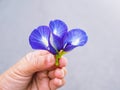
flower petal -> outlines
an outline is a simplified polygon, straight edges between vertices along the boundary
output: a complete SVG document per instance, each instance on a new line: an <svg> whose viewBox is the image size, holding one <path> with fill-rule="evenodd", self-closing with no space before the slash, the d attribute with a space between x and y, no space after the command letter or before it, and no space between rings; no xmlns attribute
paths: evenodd
<svg viewBox="0 0 120 90"><path fill-rule="evenodd" d="M52 46L57 50L55 51L60 51L63 47L63 42L62 38L59 37L53 34L51 34L50 38L50 42Z"/></svg>
<svg viewBox="0 0 120 90"><path fill-rule="evenodd" d="M49 48L48 52L49 50L52 54L56 55L57 53L57 52L54 47L50 44Z"/></svg>
<svg viewBox="0 0 120 90"><path fill-rule="evenodd" d="M50 41L55 49L58 51L62 49L63 45L63 42L62 44L64 34L66 33L68 29L67 30L67 26L63 21L59 20L53 20L55 21L51 21L49 24L50 29L52 33L50 40Z"/></svg>
<svg viewBox="0 0 120 90"><path fill-rule="evenodd" d="M63 50L65 51L69 51L75 48L75 47L82 46L87 42L88 38L86 34L83 30L79 29L74 29L70 31L65 35L64 36L63 41L64 39L63 43L64 45Z"/></svg>
<svg viewBox="0 0 120 90"><path fill-rule="evenodd" d="M55 21L50 21L49 26L53 34L59 37L61 37L65 34L63 33L66 33L68 29L67 26L63 21L59 20L53 20Z"/></svg>
<svg viewBox="0 0 120 90"><path fill-rule="evenodd" d="M41 26L39 27L32 32L29 38L30 45L31 45L33 49L41 49L48 50L49 48L49 42L50 32L49 27L45 26Z"/></svg>

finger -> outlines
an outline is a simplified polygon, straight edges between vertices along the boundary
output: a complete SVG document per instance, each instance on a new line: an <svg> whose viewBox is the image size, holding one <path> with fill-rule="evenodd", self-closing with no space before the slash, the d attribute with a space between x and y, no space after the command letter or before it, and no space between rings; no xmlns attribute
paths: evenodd
<svg viewBox="0 0 120 90"><path fill-rule="evenodd" d="M55 78L50 81L50 86L51 90L55 90L59 88L65 84L65 80L63 79L61 79Z"/></svg>
<svg viewBox="0 0 120 90"><path fill-rule="evenodd" d="M64 78L67 72L66 68L63 67L62 69L58 68L55 70L50 71L48 74L49 78L54 79L52 78L57 78L61 79Z"/></svg>
<svg viewBox="0 0 120 90"><path fill-rule="evenodd" d="M29 56L29 53L28 56L26 57L27 59L26 60L29 61L29 63L31 63L35 67L35 69L38 69L40 72L41 70L45 70L45 69L54 65L55 61L54 55L52 55L51 53L49 53L46 51L43 50L43 52L38 52L37 50L36 52L32 53L32 55ZM27 58L28 57L28 58ZM30 58L29 58L30 57Z"/></svg>
<svg viewBox="0 0 120 90"><path fill-rule="evenodd" d="M65 67L67 64L67 59L64 57L62 57L59 61L60 64L59 67Z"/></svg>
<svg viewBox="0 0 120 90"><path fill-rule="evenodd" d="M38 72L36 73L36 78L35 81L37 82L35 83L36 85L35 86L37 85L38 88L39 90L49 90L49 87L45 87L48 86L49 79L47 75L47 71ZM37 83L37 84L36 83Z"/></svg>
<svg viewBox="0 0 120 90"><path fill-rule="evenodd" d="M48 71L43 71L41 72L37 72L36 75L38 76L36 76L38 80L41 80L45 78L49 78L48 77L47 73L48 75Z"/></svg>
<svg viewBox="0 0 120 90"><path fill-rule="evenodd" d="M54 55L51 54L51 53L41 50L43 51L38 51L32 52L28 54L21 60L15 65L11 68L11 70L19 75L25 76L29 76L38 71L41 71L46 70L51 67L55 64L55 60Z"/></svg>

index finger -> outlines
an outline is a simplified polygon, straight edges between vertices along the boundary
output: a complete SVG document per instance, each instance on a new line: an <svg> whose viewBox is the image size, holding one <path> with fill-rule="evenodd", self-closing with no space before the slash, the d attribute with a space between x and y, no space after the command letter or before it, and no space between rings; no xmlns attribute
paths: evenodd
<svg viewBox="0 0 120 90"><path fill-rule="evenodd" d="M59 61L59 66L60 68L65 67L66 67L67 63L67 59L65 57L61 57Z"/></svg>

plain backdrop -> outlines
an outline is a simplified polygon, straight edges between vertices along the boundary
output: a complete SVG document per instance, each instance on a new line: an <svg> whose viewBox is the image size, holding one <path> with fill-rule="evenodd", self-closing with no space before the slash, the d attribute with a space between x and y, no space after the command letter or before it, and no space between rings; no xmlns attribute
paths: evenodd
<svg viewBox="0 0 120 90"><path fill-rule="evenodd" d="M33 51L30 46L28 40L28 38L32 30L40 25L48 25L50 20L59 19L63 20L68 25L69 29L69 30L73 28L80 28L84 29L87 33L89 37L89 39L87 43L84 47L79 47L77 48L65 55L68 59L68 63L67 70L68 68L68 73L66 77L66 82L65 86L58 90L120 90L120 0L0 0L0 73L3 73L5 71L14 64L22 57L28 53L28 52Z"/></svg>

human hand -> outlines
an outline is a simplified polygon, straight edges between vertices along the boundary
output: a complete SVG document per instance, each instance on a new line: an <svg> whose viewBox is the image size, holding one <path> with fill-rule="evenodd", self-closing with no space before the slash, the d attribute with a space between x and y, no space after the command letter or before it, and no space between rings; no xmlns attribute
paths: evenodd
<svg viewBox="0 0 120 90"><path fill-rule="evenodd" d="M42 50L40 51L38 51L32 52L28 54L24 57L16 64L0 76L0 90L55 90L64 85L65 83L65 82L64 78L66 74L66 70L65 65L66 67L67 62L65 58L61 58L59 62L60 64L60 66L58 67L55 66L55 56L50 53L46 51Z"/></svg>

